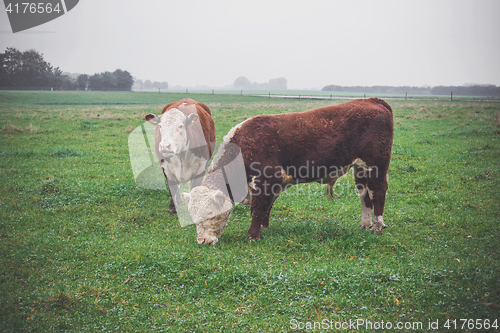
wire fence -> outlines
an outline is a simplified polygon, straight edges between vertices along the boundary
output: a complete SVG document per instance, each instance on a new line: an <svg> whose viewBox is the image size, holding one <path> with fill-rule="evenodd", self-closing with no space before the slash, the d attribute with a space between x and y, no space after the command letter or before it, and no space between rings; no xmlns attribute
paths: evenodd
<svg viewBox="0 0 500 333"><path fill-rule="evenodd" d="M457 95L452 92L448 95L440 95L400 94L363 93L354 93L319 91L307 91L285 90L274 91L254 90L218 90L178 89L174 90L164 89L151 89L147 90L133 90L139 92L177 93L192 94L212 94L237 95L251 97L256 97L312 100L342 100L365 99L373 97L390 100L438 100L461 101L479 101L500 102L500 97L476 96L465 96Z"/></svg>
<svg viewBox="0 0 500 333"><path fill-rule="evenodd" d="M285 99L312 100L342 100L365 99L375 97L390 100L438 100L461 101L477 101L500 102L500 97L476 96L467 96L457 95L452 92L448 95L403 94L390 93L386 94L376 93L361 93L335 92L307 90L236 90L217 89L167 89L155 88L157 89L132 90L132 92L163 93L182 93L187 95L191 94L236 95L250 97L280 98ZM75 91L73 90L66 90L56 87L4 87L0 86L0 90L37 91Z"/></svg>

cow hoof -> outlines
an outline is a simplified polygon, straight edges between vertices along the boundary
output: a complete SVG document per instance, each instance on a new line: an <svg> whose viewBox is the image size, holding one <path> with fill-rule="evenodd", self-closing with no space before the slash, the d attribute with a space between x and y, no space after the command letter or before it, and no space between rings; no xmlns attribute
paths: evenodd
<svg viewBox="0 0 500 333"><path fill-rule="evenodd" d="M175 209L169 209L168 212L169 215L173 215L177 213Z"/></svg>
<svg viewBox="0 0 500 333"><path fill-rule="evenodd" d="M252 242L252 241L256 241L260 238L257 236L258 237L253 237L248 234L247 235L247 239Z"/></svg>
<svg viewBox="0 0 500 333"><path fill-rule="evenodd" d="M362 230L371 229L372 227L372 225L360 225L360 229Z"/></svg>
<svg viewBox="0 0 500 333"><path fill-rule="evenodd" d="M374 223L372 228L372 232L376 234L380 234L379 235L383 234L383 225L379 223Z"/></svg>
<svg viewBox="0 0 500 333"><path fill-rule="evenodd" d="M266 230L269 228L262 225L260 227L260 231Z"/></svg>

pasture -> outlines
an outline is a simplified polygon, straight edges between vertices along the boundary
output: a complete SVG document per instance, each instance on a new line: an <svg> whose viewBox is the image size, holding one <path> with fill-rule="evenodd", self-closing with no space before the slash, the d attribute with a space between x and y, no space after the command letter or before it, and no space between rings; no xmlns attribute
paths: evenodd
<svg viewBox="0 0 500 333"><path fill-rule="evenodd" d="M245 235L250 225L250 207L238 205L216 246L199 246L196 241L195 226L180 227L176 216L169 216L167 191L137 189L132 175L127 144L128 134L142 123L145 113L159 113L164 105L187 96L207 104L213 113L218 141L236 124L253 115L302 111L342 101L265 98L232 95L102 92L0 92L0 332L90 331L255 332L303 331L315 322L331 325L360 321L402 323L403 331L419 331L409 327L420 321L423 331L438 320L439 332L457 329L479 328L459 319L481 319L482 325L500 325L500 103L456 101L387 101L394 110L395 133L384 222L389 226L381 237L359 229L361 208L352 173L337 182L333 201L327 198L324 186L306 184L293 187L278 198L271 213L270 229L261 233L259 242L248 242Z"/></svg>

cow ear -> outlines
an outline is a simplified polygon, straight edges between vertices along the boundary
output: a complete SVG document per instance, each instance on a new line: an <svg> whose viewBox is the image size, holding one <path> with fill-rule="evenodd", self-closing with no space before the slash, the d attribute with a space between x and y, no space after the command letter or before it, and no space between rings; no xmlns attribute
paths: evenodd
<svg viewBox="0 0 500 333"><path fill-rule="evenodd" d="M148 114L145 116L145 120L149 122L151 124L155 126L159 124L160 122L160 118L153 114Z"/></svg>
<svg viewBox="0 0 500 333"><path fill-rule="evenodd" d="M226 199L222 192L218 191L217 192L214 196L214 203L217 209L220 209L223 205Z"/></svg>
<svg viewBox="0 0 500 333"><path fill-rule="evenodd" d="M197 114L195 113L190 114L187 118L186 122L186 126L188 126L194 123L199 120L199 118Z"/></svg>
<svg viewBox="0 0 500 333"><path fill-rule="evenodd" d="M182 200L187 204L189 204L191 197L190 193L185 193L187 192L181 194L181 196Z"/></svg>

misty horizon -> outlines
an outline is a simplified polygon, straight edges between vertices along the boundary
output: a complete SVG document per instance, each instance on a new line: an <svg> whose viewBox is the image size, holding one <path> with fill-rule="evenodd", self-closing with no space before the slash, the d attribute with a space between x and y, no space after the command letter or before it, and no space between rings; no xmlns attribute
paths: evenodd
<svg viewBox="0 0 500 333"><path fill-rule="evenodd" d="M0 50L13 47L23 51L33 48L44 55L45 60L67 72L88 74L123 69L144 80L169 82L170 87L220 89L228 86L241 75L260 85L274 78L287 78L287 89L300 90L304 89L319 90L328 85L357 86L459 86L470 83L500 85L500 46L496 41L500 39L500 21L495 17L500 10L500 2L492 0L476 1L467 0L415 1L337 1L315 0L307 3L284 1L267 2L262 0L231 2L214 1L209 3L195 0L180 2L144 1L138 7L137 2L128 0L111 0L107 1L87 0L78 4L74 9L57 19L23 32L12 35L5 10L0 11Z"/></svg>

